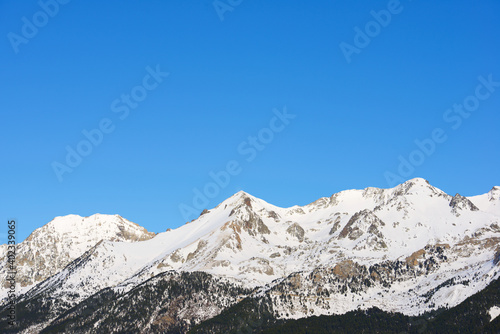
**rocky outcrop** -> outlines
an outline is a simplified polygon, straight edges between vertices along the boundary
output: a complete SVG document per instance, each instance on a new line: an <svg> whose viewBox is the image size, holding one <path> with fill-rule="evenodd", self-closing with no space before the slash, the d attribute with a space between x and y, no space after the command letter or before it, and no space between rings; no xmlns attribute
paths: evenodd
<svg viewBox="0 0 500 334"><path fill-rule="evenodd" d="M344 238L348 238L352 240L356 240L362 235L367 232L373 234L382 238L383 237L378 228L386 224L382 221L370 210L365 209L356 213L351 217L346 225L341 232L339 236L340 239Z"/></svg>
<svg viewBox="0 0 500 334"><path fill-rule="evenodd" d="M452 212L458 216L460 215L459 211L463 210L474 211L478 211L479 209L467 198L457 193L451 200L449 204L449 206L452 208Z"/></svg>
<svg viewBox="0 0 500 334"><path fill-rule="evenodd" d="M494 257L493 261L495 265L499 265L500 261L500 247L498 247Z"/></svg>
<svg viewBox="0 0 500 334"><path fill-rule="evenodd" d="M423 258L424 254L426 253L424 249L421 249L413 253L405 259L406 263L410 266L414 267L415 266L419 264L418 260Z"/></svg>
<svg viewBox="0 0 500 334"><path fill-rule="evenodd" d="M234 208L231 211L229 215L234 221L237 224L245 231L252 236L254 236L266 234L270 234L270 231L266 224L263 221L259 214L254 211L252 205L252 199L248 197L244 194L238 201ZM268 213L271 215L273 213Z"/></svg>
<svg viewBox="0 0 500 334"><path fill-rule="evenodd" d="M341 218L339 213L337 213L334 220L332 220L333 224L333 225L329 232L329 235L333 235L340 227L340 224Z"/></svg>
<svg viewBox="0 0 500 334"><path fill-rule="evenodd" d="M358 277L364 273L366 273L366 267L362 266L351 260L346 260L339 263L332 269L332 273L337 276L343 279L351 278L354 277Z"/></svg>
<svg viewBox="0 0 500 334"><path fill-rule="evenodd" d="M287 228L286 232L297 239L299 242L303 242L304 240L305 231L304 230L298 223L293 223L292 225Z"/></svg>
<svg viewBox="0 0 500 334"><path fill-rule="evenodd" d="M273 218L275 221L279 221L280 220L280 216L274 211L268 211L268 216L269 218Z"/></svg>
<svg viewBox="0 0 500 334"><path fill-rule="evenodd" d="M363 243L356 245L355 249L361 249L368 248L376 250L385 250L387 247L382 233L379 229L380 227L385 226L385 223L381 220L370 210L365 209L356 213L351 217L346 225L339 234L339 239L347 238L351 240L358 240L361 236L368 235Z"/></svg>

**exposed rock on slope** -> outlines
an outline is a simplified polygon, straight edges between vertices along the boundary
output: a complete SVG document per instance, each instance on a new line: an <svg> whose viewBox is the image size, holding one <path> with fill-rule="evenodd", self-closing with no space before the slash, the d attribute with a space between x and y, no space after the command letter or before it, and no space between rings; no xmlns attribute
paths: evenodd
<svg viewBox="0 0 500 334"><path fill-rule="evenodd" d="M478 211L479 210L470 200L465 197L464 197L457 193L451 200L449 205L452 209L453 213L457 214L455 215L460 215L459 211L464 210L474 211Z"/></svg>

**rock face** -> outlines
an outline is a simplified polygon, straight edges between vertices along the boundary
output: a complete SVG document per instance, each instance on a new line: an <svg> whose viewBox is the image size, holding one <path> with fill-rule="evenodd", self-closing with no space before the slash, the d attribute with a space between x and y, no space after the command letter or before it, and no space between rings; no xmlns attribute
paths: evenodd
<svg viewBox="0 0 500 334"><path fill-rule="evenodd" d="M333 223L333 225L330 231L329 230L329 235L331 235L338 231L341 225L340 224L341 220L341 216L338 212L334 217L336 217L332 220L329 221Z"/></svg>
<svg viewBox="0 0 500 334"><path fill-rule="evenodd" d="M477 211L479 210L470 200L465 197L464 197L457 193L451 200L449 204L449 205L452 209L453 213L460 215L460 211L462 210Z"/></svg>
<svg viewBox="0 0 500 334"><path fill-rule="evenodd" d="M497 249L496 253L495 254L494 259L493 261L495 265L498 265L500 262L500 245Z"/></svg>
<svg viewBox="0 0 500 334"><path fill-rule="evenodd" d="M336 264L332 270L333 274L343 279L353 278L354 277L358 277L363 274L366 273L366 269L351 260L345 260L341 262L337 264Z"/></svg>
<svg viewBox="0 0 500 334"><path fill-rule="evenodd" d="M355 247L359 249L363 248L386 249L387 247L384 241L384 237L380 230L381 227L385 226L385 223L381 220L370 210L365 209L354 214L339 234L339 239L347 238L351 240L356 240L363 236L367 237L364 244L359 244Z"/></svg>
<svg viewBox="0 0 500 334"><path fill-rule="evenodd" d="M269 228L265 225L261 217L255 213L252 209L251 198L244 196L242 198L243 203L237 206L231 211L230 216L235 216L241 227L252 236L259 234L269 234L270 232Z"/></svg>
<svg viewBox="0 0 500 334"><path fill-rule="evenodd" d="M305 231L304 230L298 223L294 223L289 227L287 228L286 232L297 239L299 242L303 242L304 240Z"/></svg>
<svg viewBox="0 0 500 334"><path fill-rule="evenodd" d="M352 240L356 240L365 233L371 233L376 235L382 237L381 233L379 232L378 228L385 225L372 211L365 209L354 214L340 233L339 238L343 238L347 237Z"/></svg>
<svg viewBox="0 0 500 334"><path fill-rule="evenodd" d="M443 307L456 305L500 276L499 256L500 216L497 212L496 187L487 194L469 198L448 195L421 179L414 179L391 189L367 188L363 190L347 190L300 207L280 208L240 191L216 207L206 211L191 223L155 236L120 217L113 218L112 222L96 217L74 217L75 221L71 228L64 229L65 224L52 224L48 234L59 240L47 239L35 232L25 244L33 258L27 258L21 267L30 274L40 270L46 279L20 291L17 303L34 315L26 319L26 332L37 332L46 327L48 331L74 331L95 326L97 332L108 332L114 325L122 331L137 332L142 325L144 332L173 331L184 332L195 324L218 314L224 315L226 307L242 303L257 312L264 312L278 318L300 318L315 315L343 314L352 310L362 310L371 307L413 315ZM43 266L33 262L40 258L47 259ZM127 315L139 319L137 326ZM54 260L60 261L66 265L53 265ZM233 291L228 296L224 289ZM210 295L202 293L205 287ZM136 308L138 301L144 307Z"/></svg>
<svg viewBox="0 0 500 334"><path fill-rule="evenodd" d="M410 266L414 267L415 266L419 264L418 260L422 258L426 252L425 252L424 248L413 253L408 257L406 259L406 263Z"/></svg>

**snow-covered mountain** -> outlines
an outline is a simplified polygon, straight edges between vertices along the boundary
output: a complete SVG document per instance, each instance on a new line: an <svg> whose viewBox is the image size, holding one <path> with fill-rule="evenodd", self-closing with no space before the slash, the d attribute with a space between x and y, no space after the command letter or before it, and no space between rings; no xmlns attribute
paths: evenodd
<svg viewBox="0 0 500 334"><path fill-rule="evenodd" d="M64 267L83 254L101 240L105 240L121 242L133 242L147 240L155 236L155 233L149 232L144 228L117 215L108 215L96 214L89 217L83 217L76 215L70 215L62 217L57 217L50 222L31 233L29 237L18 245L16 258L18 291L26 291L34 284L40 282L61 271ZM0 245L0 282L5 288L7 284L5 280L7 269L5 260L7 245ZM2 289L0 299L5 297L6 291Z"/></svg>
<svg viewBox="0 0 500 334"><path fill-rule="evenodd" d="M500 188L495 187L487 194L467 198L460 195L451 196L417 177L391 189L367 188L363 190L346 190L301 207L279 208L244 192L239 192L190 223L155 236L137 226L123 240L144 240L127 244L110 232L105 239L99 227L90 228L55 242L53 256L66 249L66 266L54 267L58 272L20 296L18 301L27 305L41 301L50 308L50 315L31 329L45 327L65 311L97 293L109 291L123 300L139 287L151 284L153 276L165 278L168 272L203 272L234 287L240 286L250 298L270 300L272 314L278 318L298 318L322 314L342 314L352 310L376 307L386 311L397 311L411 316L442 307L455 306L500 277ZM230 306L240 299L227 296L214 304ZM82 247L72 253L68 251L75 238ZM100 235L84 244L81 238L89 234ZM195 324L208 318L193 316L188 323ZM69 233L67 229L52 227L60 234ZM82 228L86 222L77 223L75 218L74 228ZM25 270L36 270L28 262ZM151 322L160 321L152 315ZM128 222L119 217L121 223Z"/></svg>

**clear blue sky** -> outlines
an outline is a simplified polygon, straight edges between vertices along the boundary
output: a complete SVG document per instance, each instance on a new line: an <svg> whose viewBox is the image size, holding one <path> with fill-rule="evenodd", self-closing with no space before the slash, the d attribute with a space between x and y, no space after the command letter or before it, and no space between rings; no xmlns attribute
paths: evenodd
<svg viewBox="0 0 500 334"><path fill-rule="evenodd" d="M0 0L0 62L1 70L0 129L0 193L1 242L5 242L6 222L10 217L18 220L18 241L56 216L69 214L90 215L96 213L119 214L156 232L179 226L196 217L181 213L181 208L191 207L198 214L204 207L211 208L241 189L278 206L303 205L347 188L390 187L387 171L403 179L422 177L450 194L476 195L484 193L500 183L500 88L490 83L489 90L478 78L500 82L500 1L401 1L398 5L391 1L306 1L220 0L217 11L212 0L194 1L72 1L64 4L47 1L45 12L37 1ZM223 171L232 160L233 176L216 189L208 185L211 198L197 206L193 202L195 187L203 193L212 172ZM72 169L66 162L67 148L78 149L89 153ZM90 148L82 131L97 129L104 120L106 131ZM296 117L284 123L275 117L274 108L282 113L284 108ZM426 153L414 153L419 149L414 140L433 140ZM415 163L399 174L400 156ZM472 112L447 110L465 102ZM53 162L68 167L57 177ZM383 25L375 21L372 11L378 12ZM158 68L162 75L150 76ZM257 136L257 144L247 137Z"/></svg>

